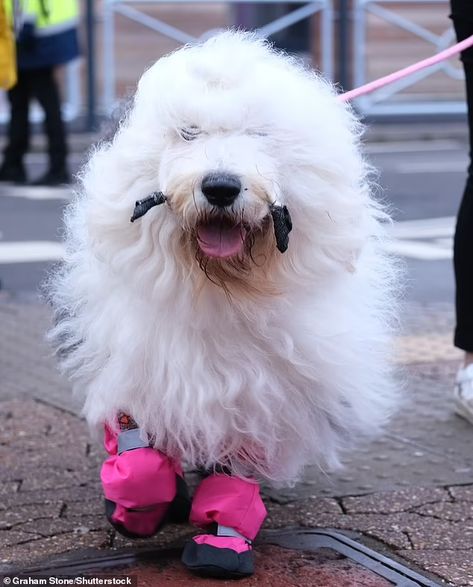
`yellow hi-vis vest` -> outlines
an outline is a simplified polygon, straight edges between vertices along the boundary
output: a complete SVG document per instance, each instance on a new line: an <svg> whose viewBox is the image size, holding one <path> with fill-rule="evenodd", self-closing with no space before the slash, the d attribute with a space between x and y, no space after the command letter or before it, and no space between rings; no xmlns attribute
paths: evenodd
<svg viewBox="0 0 473 587"><path fill-rule="evenodd" d="M54 67L68 62L80 56L80 50L77 35L77 27L79 19L79 5L77 0L5 0L10 22L15 28L17 43L17 68L20 73L24 70Z"/></svg>
<svg viewBox="0 0 473 587"><path fill-rule="evenodd" d="M19 0L20 18L23 22L34 22L38 36L42 36L61 32L78 25L79 19L79 5L77 0ZM6 8L11 23L14 10L14 0L6 0Z"/></svg>

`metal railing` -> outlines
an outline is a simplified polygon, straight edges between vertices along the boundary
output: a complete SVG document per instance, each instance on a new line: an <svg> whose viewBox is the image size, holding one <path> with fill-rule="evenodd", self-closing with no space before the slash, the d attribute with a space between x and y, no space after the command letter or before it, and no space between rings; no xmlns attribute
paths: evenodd
<svg viewBox="0 0 473 587"><path fill-rule="evenodd" d="M368 81L369 52L371 45L370 33L373 27L372 16L376 17L379 23L410 34L414 38L425 42L429 55L446 48L454 39L453 28L447 25L448 0L352 0L349 7L349 0L312 0L301 3L301 0L259 0L258 5L292 5L291 11L255 29L260 36L268 37L318 13L320 36L318 40L319 68L329 79L334 79L334 44L337 44L339 59L338 73L341 81L346 82L352 70L352 87L358 87ZM117 34L116 16L125 18L178 43L192 43L201 38L142 11L150 6L169 5L169 0L104 0L97 18L101 23L99 30L103 36L102 89L100 104L96 104L96 74L87 77L87 106L90 128L94 126L95 109L99 107L101 113L108 113L113 109L116 99L117 71L116 55L120 40ZM464 99L435 99L434 95L415 99L409 93L416 85L439 72L444 72L450 79L459 80L463 77L462 69L453 67L450 62L444 62L356 100L355 106L362 115L387 117L422 114L440 114L447 115L464 113L466 109ZM63 111L65 120L72 120L83 114L83 100L81 84L80 65L77 61L66 66ZM406 10L418 6L426 9L435 5L445 5L445 31L436 33L406 17ZM236 6L245 4L246 0L171 0L175 5L221 5ZM0 123L6 122L9 114L5 99L0 94ZM92 10L94 0L86 0L89 7L87 26L92 29L94 22ZM96 66L93 52L88 57L88 73L95 72ZM33 108L31 117L34 122L42 118L39 108ZM337 16L339 21L338 36L335 40L335 20ZM459 86L455 91L459 96L464 88ZM406 66L414 59L407 58ZM89 37L94 38L91 29Z"/></svg>
<svg viewBox="0 0 473 587"><path fill-rule="evenodd" d="M447 24L448 4L447 0L354 0L353 13L353 87L358 87L368 82L366 71L367 67L368 28L367 19L370 14L375 16L394 27L399 28L430 44L432 49L430 53L436 53L448 47L454 39L454 30ZM460 68L456 69L449 62L443 62L392 84L369 95L357 99L355 105L360 112L365 115L386 115L384 116L423 114L454 114L466 112L465 100L460 101L448 100L413 100L406 99L397 102L392 100L396 95L419 82L441 71L453 79L462 79L463 74ZM398 8L403 5L433 5L440 4L445 5L445 31L439 35L385 6L394 5Z"/></svg>
<svg viewBox="0 0 473 587"><path fill-rule="evenodd" d="M116 99L115 28L115 15L118 14L182 44L195 42L200 39L182 30L146 13L139 10L135 5L142 4L164 4L170 0L104 0L103 31L104 40L103 67L104 74L103 101L106 111L113 109ZM320 69L331 79L333 72L333 20L332 0L313 0L260 27L256 31L261 37L268 37L287 28L296 23L318 13L321 17L321 37L320 42L321 56ZM222 4L222 0L173 0L173 4ZM300 0L257 0L263 4L301 4ZM228 0L225 4L233 5L242 4L248 0Z"/></svg>

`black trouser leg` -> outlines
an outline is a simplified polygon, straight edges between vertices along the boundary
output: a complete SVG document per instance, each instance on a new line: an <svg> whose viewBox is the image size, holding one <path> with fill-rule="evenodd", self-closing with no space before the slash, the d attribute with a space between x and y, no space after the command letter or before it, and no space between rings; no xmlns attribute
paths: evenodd
<svg viewBox="0 0 473 587"><path fill-rule="evenodd" d="M39 69L34 71L32 86L33 93L43 109L45 114L45 128L48 139L49 168L52 173L60 173L66 171L66 166L67 150L65 129L61 114L59 90L54 75L54 69L51 67Z"/></svg>
<svg viewBox="0 0 473 587"><path fill-rule="evenodd" d="M473 353L473 232L473 178L469 175L458 214L454 242L454 264L456 287L456 324L454 340L455 346L467 352Z"/></svg>
<svg viewBox="0 0 473 587"><path fill-rule="evenodd" d="M8 128L8 141L4 153L3 167L8 168L14 168L21 167L23 163L23 159L28 149L29 143L29 125L28 118L30 95L30 88L28 75L20 72L17 83L8 93L11 110L10 118Z"/></svg>
<svg viewBox="0 0 473 587"><path fill-rule="evenodd" d="M454 340L455 346L468 352L473 352L473 49L469 48L461 54L465 72L470 146L470 162L466 184L458 214L454 242L454 265L456 285L456 317L457 321ZM451 0L452 18L458 40L462 40L473 34L473 0Z"/></svg>

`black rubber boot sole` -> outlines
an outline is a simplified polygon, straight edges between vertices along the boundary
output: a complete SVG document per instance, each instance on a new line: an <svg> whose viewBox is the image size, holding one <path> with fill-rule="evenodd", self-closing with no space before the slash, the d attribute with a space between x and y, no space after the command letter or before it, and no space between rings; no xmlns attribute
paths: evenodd
<svg viewBox="0 0 473 587"><path fill-rule="evenodd" d="M197 575L205 577L210 577L224 579L239 579L250 576L254 574L254 560L252 551L247 551L238 553L231 549L220 548L205 544L198 544L192 540L186 543L182 554L181 561L188 570Z"/></svg>

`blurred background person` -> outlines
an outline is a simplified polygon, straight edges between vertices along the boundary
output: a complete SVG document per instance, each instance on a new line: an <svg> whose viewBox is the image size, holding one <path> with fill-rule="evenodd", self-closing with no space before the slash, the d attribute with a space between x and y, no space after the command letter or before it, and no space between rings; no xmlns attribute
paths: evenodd
<svg viewBox="0 0 473 587"><path fill-rule="evenodd" d="M456 289L456 326L454 340L454 345L465 352L464 363L458 372L454 392L455 408L458 414L464 417L473 424L473 47L462 52L461 57L465 74L469 128L470 160L467 180L458 214L454 242L454 262ZM463 40L473 34L473 0L451 0L451 15L458 41Z"/></svg>
<svg viewBox="0 0 473 587"><path fill-rule="evenodd" d="M27 178L23 160L29 145L30 128L28 119L29 105L33 97L37 100L44 112L44 120L48 143L49 166L46 172L31 184L53 186L70 182L70 176L67 166L67 149L65 128L61 114L59 90L54 74L57 67L78 57L79 51L77 29L79 17L79 7L76 0L5 0L5 5L11 22L16 21L18 79L16 85L7 92L11 110L8 131L8 138L0 171L0 181L10 181L16 183L27 183Z"/></svg>
<svg viewBox="0 0 473 587"><path fill-rule="evenodd" d="M0 89L8 90L16 84L16 57L15 44L12 30L9 24L7 16L4 1L0 0Z"/></svg>

